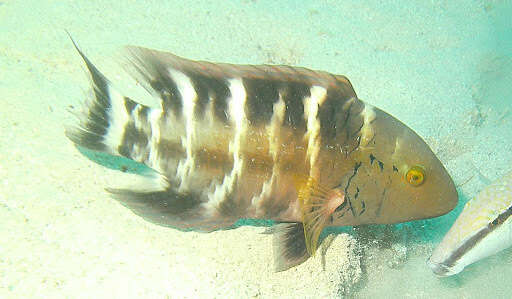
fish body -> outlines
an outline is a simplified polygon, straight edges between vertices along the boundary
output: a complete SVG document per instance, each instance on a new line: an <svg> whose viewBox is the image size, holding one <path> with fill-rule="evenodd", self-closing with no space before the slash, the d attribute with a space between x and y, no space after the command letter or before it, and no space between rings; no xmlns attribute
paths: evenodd
<svg viewBox="0 0 512 299"><path fill-rule="evenodd" d="M457 204L457 194L451 178L427 145L415 132L389 114L360 100L346 77L307 69L287 66L218 64L184 59L169 53L137 47L128 47L134 76L159 103L158 107L148 107L120 94L76 46L92 77L93 98L86 102L78 125L65 133L77 146L128 158L146 165L154 171L138 186L109 190L117 200L135 213L156 224L189 230L206 231L229 227L240 218L269 219L277 223L275 238L277 269L282 270L299 263L315 252L319 235L324 227L376 223L395 223L438 216L449 212Z"/></svg>
<svg viewBox="0 0 512 299"><path fill-rule="evenodd" d="M462 212L431 256L428 263L434 273L440 276L450 276L459 273L467 266L484 258L494 254L511 246L512 240L512 171L484 188L476 197L466 203Z"/></svg>

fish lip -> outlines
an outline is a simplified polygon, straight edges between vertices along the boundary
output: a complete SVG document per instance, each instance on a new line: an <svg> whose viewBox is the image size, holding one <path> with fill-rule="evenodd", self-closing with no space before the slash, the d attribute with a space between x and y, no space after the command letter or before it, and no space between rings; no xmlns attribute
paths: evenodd
<svg viewBox="0 0 512 299"><path fill-rule="evenodd" d="M454 275L460 272L455 269L451 266L449 266L442 262L433 262L430 257L426 262L427 264L431 269L434 274L440 277L445 277Z"/></svg>

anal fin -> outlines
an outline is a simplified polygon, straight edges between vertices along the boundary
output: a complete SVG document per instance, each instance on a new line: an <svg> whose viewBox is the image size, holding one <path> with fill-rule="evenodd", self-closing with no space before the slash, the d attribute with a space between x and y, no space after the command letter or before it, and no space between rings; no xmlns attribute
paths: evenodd
<svg viewBox="0 0 512 299"><path fill-rule="evenodd" d="M284 271L300 264L307 260L310 256L307 250L304 230L302 223L281 223L274 226L273 243L274 266L276 272Z"/></svg>
<svg viewBox="0 0 512 299"><path fill-rule="evenodd" d="M234 223L233 219L215 217L217 218L208 217L202 206L203 202L199 194L193 193L180 193L169 187L162 190L148 190L118 189L108 188L107 191L124 206L128 208L135 214L152 223L185 231L191 231L208 232L228 227Z"/></svg>

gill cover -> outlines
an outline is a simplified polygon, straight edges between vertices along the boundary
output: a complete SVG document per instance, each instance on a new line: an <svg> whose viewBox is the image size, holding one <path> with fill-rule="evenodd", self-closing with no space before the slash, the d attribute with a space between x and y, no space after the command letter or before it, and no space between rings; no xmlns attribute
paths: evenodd
<svg viewBox="0 0 512 299"><path fill-rule="evenodd" d="M342 173L343 177L331 184L340 185L345 198L346 204L344 209L335 213L335 225L386 224L436 217L447 213L455 207L458 201L458 196L452 179L442 164L426 143L410 128L389 114L366 103L357 100L352 106L357 105L361 106L354 115L349 115L350 131L346 134L341 134L337 141L345 147L336 162L324 161L319 181L323 182Z"/></svg>

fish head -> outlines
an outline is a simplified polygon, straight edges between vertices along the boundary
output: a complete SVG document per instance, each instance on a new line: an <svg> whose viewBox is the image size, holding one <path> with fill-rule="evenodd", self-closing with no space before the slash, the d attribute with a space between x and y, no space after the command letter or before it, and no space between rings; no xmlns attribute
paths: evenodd
<svg viewBox="0 0 512 299"><path fill-rule="evenodd" d="M345 148L338 157L339 173L335 174L331 173L325 175L343 176L338 185L345 197L345 202L337 208L333 218L341 225L352 225L376 223L383 224L404 222L435 217L448 213L457 205L458 197L455 186L449 174L440 161L423 139L410 128L391 115L373 106L360 102L360 107L351 118L352 124L347 124L349 131L358 132L351 138L348 132L343 140L338 140L338 144L344 144Z"/></svg>
<svg viewBox="0 0 512 299"><path fill-rule="evenodd" d="M440 277L445 277L455 275L459 273L464 269L466 265L464 264L459 263L451 264L447 264L444 262L440 262L436 261L431 258L431 259L427 260L427 264L433 272L436 275Z"/></svg>

